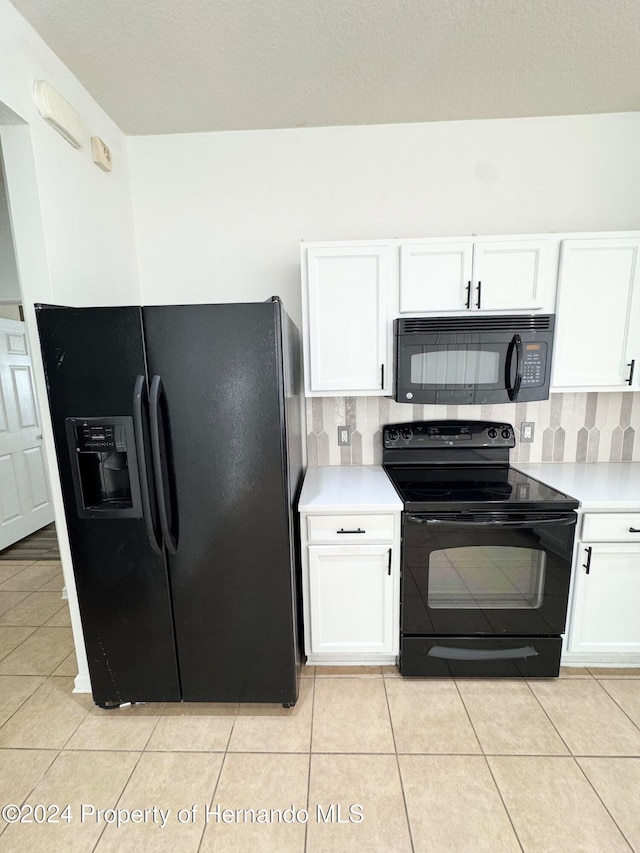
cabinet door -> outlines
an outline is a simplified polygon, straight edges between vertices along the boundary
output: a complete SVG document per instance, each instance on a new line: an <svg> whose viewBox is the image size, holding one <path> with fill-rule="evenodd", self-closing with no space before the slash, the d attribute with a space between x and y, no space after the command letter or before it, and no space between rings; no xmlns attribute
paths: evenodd
<svg viewBox="0 0 640 853"><path fill-rule="evenodd" d="M501 310L531 310L544 308L550 288L553 284L549 261L550 251L549 242L545 240L528 240L498 241L477 239L474 244L473 281L471 300L472 308L490 311Z"/></svg>
<svg viewBox="0 0 640 853"><path fill-rule="evenodd" d="M471 306L472 276L472 260L473 242L443 243L425 241L417 244L410 243L402 245L400 249L400 313L467 310Z"/></svg>
<svg viewBox="0 0 640 853"><path fill-rule="evenodd" d="M572 621L568 647L570 652L640 652L640 619L638 615L638 603L640 599L640 545L585 543L578 548ZM589 567L588 574L585 565Z"/></svg>
<svg viewBox="0 0 640 853"><path fill-rule="evenodd" d="M393 611L392 586L392 548L385 546L309 546L309 580L312 653L393 653L392 623Z"/></svg>
<svg viewBox="0 0 640 853"><path fill-rule="evenodd" d="M561 248L556 335L552 386L557 387L628 387L632 359L640 358L638 339L640 324L640 265L638 255L640 239L619 239L565 240ZM633 386L638 387L638 370Z"/></svg>
<svg viewBox="0 0 640 853"><path fill-rule="evenodd" d="M387 364L389 321L388 310L389 246L369 246L325 248L307 248L306 253L306 282L303 288L303 310L305 314L305 382L307 395L334 393L380 395L390 392L391 379Z"/></svg>

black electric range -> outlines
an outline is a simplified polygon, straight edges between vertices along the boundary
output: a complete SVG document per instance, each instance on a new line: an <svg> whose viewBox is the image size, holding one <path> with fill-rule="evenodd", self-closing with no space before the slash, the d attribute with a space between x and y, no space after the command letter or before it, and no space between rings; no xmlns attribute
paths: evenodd
<svg viewBox="0 0 640 853"><path fill-rule="evenodd" d="M557 676L567 607L577 500L509 466L509 450L515 446L515 432L510 424L481 421L431 421L387 425L383 431L383 467L403 501L400 670L404 676Z"/></svg>

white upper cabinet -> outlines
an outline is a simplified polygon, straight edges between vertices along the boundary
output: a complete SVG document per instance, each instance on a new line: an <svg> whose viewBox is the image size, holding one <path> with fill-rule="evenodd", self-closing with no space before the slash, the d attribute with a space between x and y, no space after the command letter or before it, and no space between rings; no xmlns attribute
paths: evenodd
<svg viewBox="0 0 640 853"><path fill-rule="evenodd" d="M637 390L640 385L640 237L609 237L601 239L566 239L561 246L558 301L552 384L553 388L626 389Z"/></svg>
<svg viewBox="0 0 640 853"><path fill-rule="evenodd" d="M443 241L431 240L402 242L400 250L400 285L399 310L401 314L409 313L473 311L527 311L540 310L553 312L555 299L555 276L551 258L551 240L543 237L529 238L476 238L466 241Z"/></svg>
<svg viewBox="0 0 640 853"><path fill-rule="evenodd" d="M428 311L448 311L465 309L471 285L472 271L473 245L469 242L456 242L446 243L425 241L415 244L403 244L400 248L400 313L418 313Z"/></svg>
<svg viewBox="0 0 640 853"><path fill-rule="evenodd" d="M374 396L391 393L391 371L392 321L389 308L390 244L363 243L350 245L302 246L305 388L307 396L360 395Z"/></svg>
<svg viewBox="0 0 640 853"><path fill-rule="evenodd" d="M548 309L551 313L554 307L555 287L555 277L549 263L550 241L545 239L503 240L499 241L476 239L474 243L473 281L475 293L472 297L472 306L489 311L507 310L511 311Z"/></svg>

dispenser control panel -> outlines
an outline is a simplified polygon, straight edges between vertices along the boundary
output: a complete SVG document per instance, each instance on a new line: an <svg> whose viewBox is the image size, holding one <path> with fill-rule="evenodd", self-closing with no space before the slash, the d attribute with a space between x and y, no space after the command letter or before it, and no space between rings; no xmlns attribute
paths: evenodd
<svg viewBox="0 0 640 853"><path fill-rule="evenodd" d="M98 424L78 421L74 424L75 430L77 451L82 452L107 451L125 451L127 447L125 426L121 424Z"/></svg>

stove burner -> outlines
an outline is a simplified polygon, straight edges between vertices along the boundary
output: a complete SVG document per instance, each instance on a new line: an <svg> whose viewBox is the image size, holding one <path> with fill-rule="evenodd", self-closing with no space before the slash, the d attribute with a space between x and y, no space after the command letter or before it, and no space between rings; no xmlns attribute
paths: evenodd
<svg viewBox="0 0 640 853"><path fill-rule="evenodd" d="M447 497L451 495L453 489L442 486L429 486L417 483L407 483L405 487L407 490L411 490L412 493L423 498L438 498Z"/></svg>
<svg viewBox="0 0 640 853"><path fill-rule="evenodd" d="M401 482L402 492L414 500L444 499L451 500L508 500L512 493L512 486L508 483L502 483L481 480L447 484L439 482L428 483L417 481Z"/></svg>

